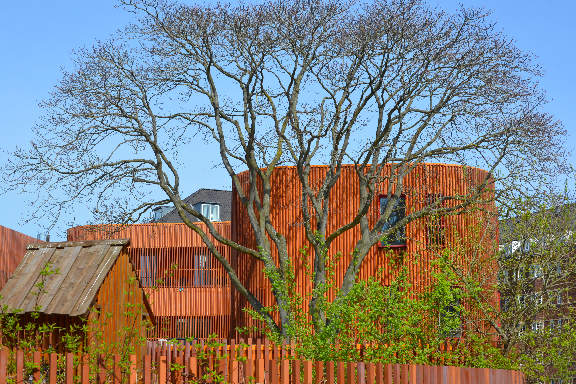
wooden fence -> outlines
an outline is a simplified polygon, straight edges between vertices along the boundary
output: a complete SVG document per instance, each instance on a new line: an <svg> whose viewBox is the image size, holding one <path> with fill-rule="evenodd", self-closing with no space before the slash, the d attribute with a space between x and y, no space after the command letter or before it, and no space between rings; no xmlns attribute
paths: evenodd
<svg viewBox="0 0 576 384"><path fill-rule="evenodd" d="M89 359L87 355L80 356L71 354L59 355L55 353L45 354L40 352L26 353L20 350L10 353L6 350L0 350L0 383L12 382L18 384L30 383L65 384L113 383L146 384L220 383L245 384L251 383L282 384L294 383L301 384L434 384L502 384L506 383L519 384L523 383L523 374L517 371L495 369L446 366L429 366L410 364L390 364L355 362L332 362L292 360L269 354L267 358L260 354L247 357L236 355L193 354L188 357L183 353L168 355L161 354L157 360L155 356L147 354L139 365L133 354L126 363L116 356L111 359L112 363L104 363L105 359L98 359L98 365L89 364Z"/></svg>

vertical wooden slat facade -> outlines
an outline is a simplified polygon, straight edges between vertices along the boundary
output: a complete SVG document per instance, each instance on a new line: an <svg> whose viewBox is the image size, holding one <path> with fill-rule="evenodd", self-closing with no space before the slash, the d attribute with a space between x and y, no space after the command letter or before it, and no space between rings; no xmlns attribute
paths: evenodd
<svg viewBox="0 0 576 384"><path fill-rule="evenodd" d="M151 223L124 226L112 225L75 227L68 230L68 240L130 238L130 244L126 250L149 297L156 322L154 330L148 334L148 338L205 338L214 333L223 338L236 337L235 327L253 325L242 310L248 305L246 299L231 289L230 281L223 268L210 254L199 235L182 223ZM470 212L436 218L422 218L408 224L406 228L406 246L396 248L374 246L368 253L358 275L359 279L366 279L383 269L383 284L388 284L400 269L392 264L392 259L403 261L408 268L410 282L415 290L422 291L431 284L433 255L442 247L464 245L464 254L483 253L488 256L494 248L497 230L494 204L490 201L494 186L490 182L484 196L489 202L473 205ZM307 246L301 213L301 187L294 167L279 167L274 171L272 185L272 222L276 229L286 237L289 255L293 257L298 289L304 297L311 292L311 284L299 250ZM486 181L489 175L485 170L456 165L438 164L421 164L405 177L403 192L406 199L406 213L420 209L438 196L466 196L477 186ZM348 221L358 209L358 181L353 167L344 165L341 176L331 193L328 232ZM227 247L219 245L219 250L231 263L242 281L266 306L275 304L269 282L264 275L260 263L246 255L233 252ZM243 207L233 190L232 222L213 223L220 233L246 246L255 247L253 233ZM337 264L335 276L337 287L341 284L353 248L359 237L359 228L355 227L336 239L332 244L329 254L343 253ZM313 185L320 183L326 175L327 166L313 166L310 176ZM379 215L379 197L372 202L368 215L370 223L374 223ZM489 264L485 274L487 283L495 282L497 268ZM378 194L385 194L388 189L387 180L378 185ZM248 173L238 175L243 183L248 184ZM458 203L450 200L445 206ZM463 259L459 261L465 265L467 261ZM382 173L390 172L389 167Z"/></svg>
<svg viewBox="0 0 576 384"><path fill-rule="evenodd" d="M361 280L377 274L379 269L383 268L383 284L389 284L400 268L393 266L392 258L399 259L407 266L411 284L415 290L421 291L430 285L432 277L432 261L436 250L431 244L432 236L438 236L438 228L431 230L430 225L442 226L443 247L459 244L465 247L464 253L483 251L487 257L495 248L497 228L494 203L490 201L493 194L493 184L489 183L487 190L482 196L488 201L470 208L479 208L466 213L445 216L440 219L421 218L409 223L406 228L406 245L402 247L391 247L373 246L365 258L358 275ZM294 263L296 284L302 297L308 297L311 291L311 280L300 253L307 245L301 210L301 185L294 167L277 167L272 176L272 204L271 211L272 223L277 231L286 237L288 252ZM470 194L474 188L485 182L489 176L485 170L455 165L425 163L418 165L405 177L403 191L406 201L406 214L422 209L435 196L465 196ZM332 231L349 221L359 209L357 174L353 166L344 166L339 180L331 192L329 206L330 211L327 232ZM232 259L239 276L253 293L267 306L275 304L268 279L264 275L261 263L242 253L232 252ZM336 239L329 250L329 258L341 253L335 268L335 284L340 287L354 247L360 236L360 230L358 225ZM238 200L238 194L233 190L232 232L234 241L249 247L256 247L254 237L244 208ZM254 325L242 310L248 303L242 296L233 292L234 312L238 326ZM311 185L318 185L323 181L328 168L324 166L313 166L310 173ZM379 214L379 197L372 202L368 215L369 223L375 223ZM390 174L390 166L383 170L384 181L378 186L377 195L385 195L389 189L386 177ZM492 263L486 270L487 283L493 283L496 278L496 268ZM248 186L249 178L248 173L239 174L240 181ZM311 264L312 256L308 254L307 263ZM453 201L445 203L449 206L458 203ZM492 304L498 305L495 296Z"/></svg>
<svg viewBox="0 0 576 384"><path fill-rule="evenodd" d="M8 279L12 274L26 253L26 246L30 243L38 242L38 240L34 238L21 233L6 227L0 225L0 289L2 289Z"/></svg>
<svg viewBox="0 0 576 384"><path fill-rule="evenodd" d="M231 325L231 297L230 280L222 267L210 253L198 234L182 223L152 223L123 226L112 225L75 227L68 230L68 239L81 240L130 238L130 244L126 249L149 299L156 322L154 329L147 334L149 338L206 338L213 332L222 337L230 337L233 329ZM230 237L230 222L213 223L218 231L226 237ZM223 246L218 246L220 252L230 261L230 248Z"/></svg>
<svg viewBox="0 0 576 384"><path fill-rule="evenodd" d="M88 338L93 338L96 334L100 335L96 342L114 346L119 350L125 349L128 344L135 347L135 353L139 360L144 352L144 341L147 336L147 328L153 324L146 301L144 292L140 286L135 270L130 262L128 253L125 247L120 253L116 262L107 275L99 289L94 304L99 311L92 311L88 317L88 325L94 324L93 329L89 329Z"/></svg>

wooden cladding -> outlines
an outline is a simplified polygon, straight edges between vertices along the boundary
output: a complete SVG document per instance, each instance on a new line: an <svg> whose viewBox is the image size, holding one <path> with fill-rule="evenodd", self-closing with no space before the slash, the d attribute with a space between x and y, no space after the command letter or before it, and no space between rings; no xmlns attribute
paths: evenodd
<svg viewBox="0 0 576 384"><path fill-rule="evenodd" d="M113 225L76 227L68 230L68 240L130 238L127 251L143 286L149 295L153 312L157 320L156 328L147 335L151 338L180 338L189 337L204 338L214 332L220 337L236 337L235 326L253 325L242 310L248 305L244 297L232 290L229 278L222 267L207 250L199 235L182 223L152 223L126 226ZM486 201L468 205L466 211L445 216L420 218L408 224L405 229L405 245L397 247L374 245L365 258L358 274L360 280L379 274L385 285L398 275L399 265L406 265L413 290L424 291L432 281L432 263L437 252L448 246L463 246L468 256L475 252L486 259L494 249L497 230L492 184L486 171L457 165L433 164L419 164L404 178L403 191L406 215L422 209L443 197L452 197L441 204L445 207L453 207L483 183L488 182L486 190L480 194ZM300 294L305 298L311 291L311 281L307 267L311 262L311 255L303 256L301 251L308 247L301 210L301 187L294 167L279 167L273 172L271 220L277 231L285 236L295 269L296 283ZM348 222L358 210L358 180L353 166L344 166L340 177L330 194L328 232ZM263 304L269 306L275 304L269 282L262 272L263 266L248 255L231 251L228 247L218 245L218 249L232 264L241 280ZM220 233L246 246L256 249L253 232L243 207L234 191L232 205L232 222L213 223ZM340 286L354 247L360 236L359 227L354 227L339 237L332 244L327 256L336 260L335 285ZM388 193L388 181L383 177L368 213L369 222L375 223L379 215L379 199ZM319 185L326 175L327 167L313 166L310 175L312 185ZM496 268L489 264L485 274L487 284L495 281ZM238 176L246 187L249 181L247 172ZM390 174L390 167L385 167L383 176ZM464 257L459 261L465 266L467 262Z"/></svg>
<svg viewBox="0 0 576 384"><path fill-rule="evenodd" d="M156 322L154 329L148 333L148 338L206 338L211 332L227 338L232 330L230 313L231 303L230 281L222 266L210 253L198 234L182 223L151 223L124 226L110 225L74 227L68 230L68 240L110 239L129 238L130 243L126 250L142 285L147 293ZM213 223L222 236L230 237L230 222ZM221 245L216 246L225 258L230 259L230 248Z"/></svg>
<svg viewBox="0 0 576 384"><path fill-rule="evenodd" d="M454 199L443 201L444 206L453 207L475 191L477 187L488 181L487 188L481 195L485 201L469 205L466 212L435 218L420 218L408 224L405 229L406 245L398 247L373 246L366 256L358 274L359 279L366 279L377 274L381 270L383 283L388 285L398 272L398 261L407 266L410 281L414 289L421 291L431 284L432 276L432 262L439 247L461 244L471 247L480 243L482 251L487 255L494 249L497 227L494 204L491 200L494 187L489 178L489 174L484 170L456 165L436 164L419 164L404 178L402 194L405 198L406 215L422 209L439 197L450 197ZM278 167L272 175L271 208L272 225L286 238L289 254L293 260L297 286L303 298L311 293L310 267L313 255L302 256L302 249L311 252L305 233L301 207L302 201L301 185L295 167ZM359 182L353 166L343 166L342 174L330 194L327 234L350 221L359 208ZM240 278L264 305L269 306L275 304L268 279L263 275L261 263L248 255L234 252L233 263ZM360 236L360 228L356 226L336 239L329 248L328 257L335 261L335 286L341 286L346 268L351 260L351 254ZM234 189L233 197L232 228L234 240L246 246L256 248L256 243L245 211ZM388 194L390 166L383 169L383 181L379 184L368 214L369 223L375 224L379 215L379 197ZM249 303L241 296L233 292L238 325L253 325L242 310ZM312 166L309 177L311 186L319 186L325 178L328 168L324 166ZM495 270L487 270L486 278L492 282L496 279ZM245 187L249 182L249 173L238 175ZM329 295L333 298L335 292L331 291Z"/></svg>
<svg viewBox="0 0 576 384"><path fill-rule="evenodd" d="M0 226L0 289L2 289L26 253L26 247L29 243L40 242L34 238L13 230L6 227Z"/></svg>

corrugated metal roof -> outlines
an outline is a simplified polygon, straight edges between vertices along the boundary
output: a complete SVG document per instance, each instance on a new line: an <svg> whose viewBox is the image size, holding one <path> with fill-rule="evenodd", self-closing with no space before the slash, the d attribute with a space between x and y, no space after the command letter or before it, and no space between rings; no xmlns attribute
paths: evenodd
<svg viewBox="0 0 576 384"><path fill-rule="evenodd" d="M50 314L77 316L86 314L106 276L116 261L123 247L128 244L129 240L125 239L73 242L60 242L29 245L25 256L0 293L0 305L6 305L10 311L20 310L24 313L35 312ZM48 270L55 271L50 274L42 273Z"/></svg>

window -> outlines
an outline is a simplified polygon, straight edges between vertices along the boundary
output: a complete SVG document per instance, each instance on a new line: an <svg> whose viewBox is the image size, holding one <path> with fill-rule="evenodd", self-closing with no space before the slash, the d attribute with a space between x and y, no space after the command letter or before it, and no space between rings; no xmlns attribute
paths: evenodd
<svg viewBox="0 0 576 384"><path fill-rule="evenodd" d="M208 203L202 203L201 206L201 214L211 221L220 221L220 209L219 211L220 206L218 204Z"/></svg>
<svg viewBox="0 0 576 384"><path fill-rule="evenodd" d="M212 269L211 264L212 259L211 256L203 254L198 254L193 256L194 263L193 278L193 286L196 287L209 286L213 285L213 275L215 271Z"/></svg>
<svg viewBox="0 0 576 384"><path fill-rule="evenodd" d="M531 327L533 331L539 331L543 329L544 327L544 322L540 320L538 321L536 321L532 322Z"/></svg>
<svg viewBox="0 0 576 384"><path fill-rule="evenodd" d="M439 322L440 332L446 337L453 338L462 337L462 329L461 308L460 299L457 297L453 297L453 299L443 308L439 312ZM451 289L455 290L458 289L454 287Z"/></svg>
<svg viewBox="0 0 576 384"><path fill-rule="evenodd" d="M539 278L543 276L543 270L541 266L536 264L530 267L530 271L532 278Z"/></svg>
<svg viewBox="0 0 576 384"><path fill-rule="evenodd" d="M157 261L155 255L140 255L140 275L141 283L143 287L152 287L156 285L157 277Z"/></svg>
<svg viewBox="0 0 576 384"><path fill-rule="evenodd" d="M394 205L388 219L382 227L382 232L385 232L396 226L397 223L405 217L405 209L406 205L405 200L405 196L402 195L396 199L392 197L382 196L380 198L380 214L382 215L386 209L389 203ZM386 238L382 240L381 245L384 246L404 246L406 243L405 226L394 229L394 232L388 234Z"/></svg>
<svg viewBox="0 0 576 384"><path fill-rule="evenodd" d="M432 248L442 248L446 245L445 226L445 217L441 215L435 214L426 217L425 227L426 233L426 239L427 247ZM440 208L444 206L444 202L439 204L437 202L444 197L438 194L429 194L426 198L426 206L437 204L437 207Z"/></svg>
<svg viewBox="0 0 576 384"><path fill-rule="evenodd" d="M556 293L556 304L558 305L562 305L563 303L563 294L562 290L558 290Z"/></svg>

